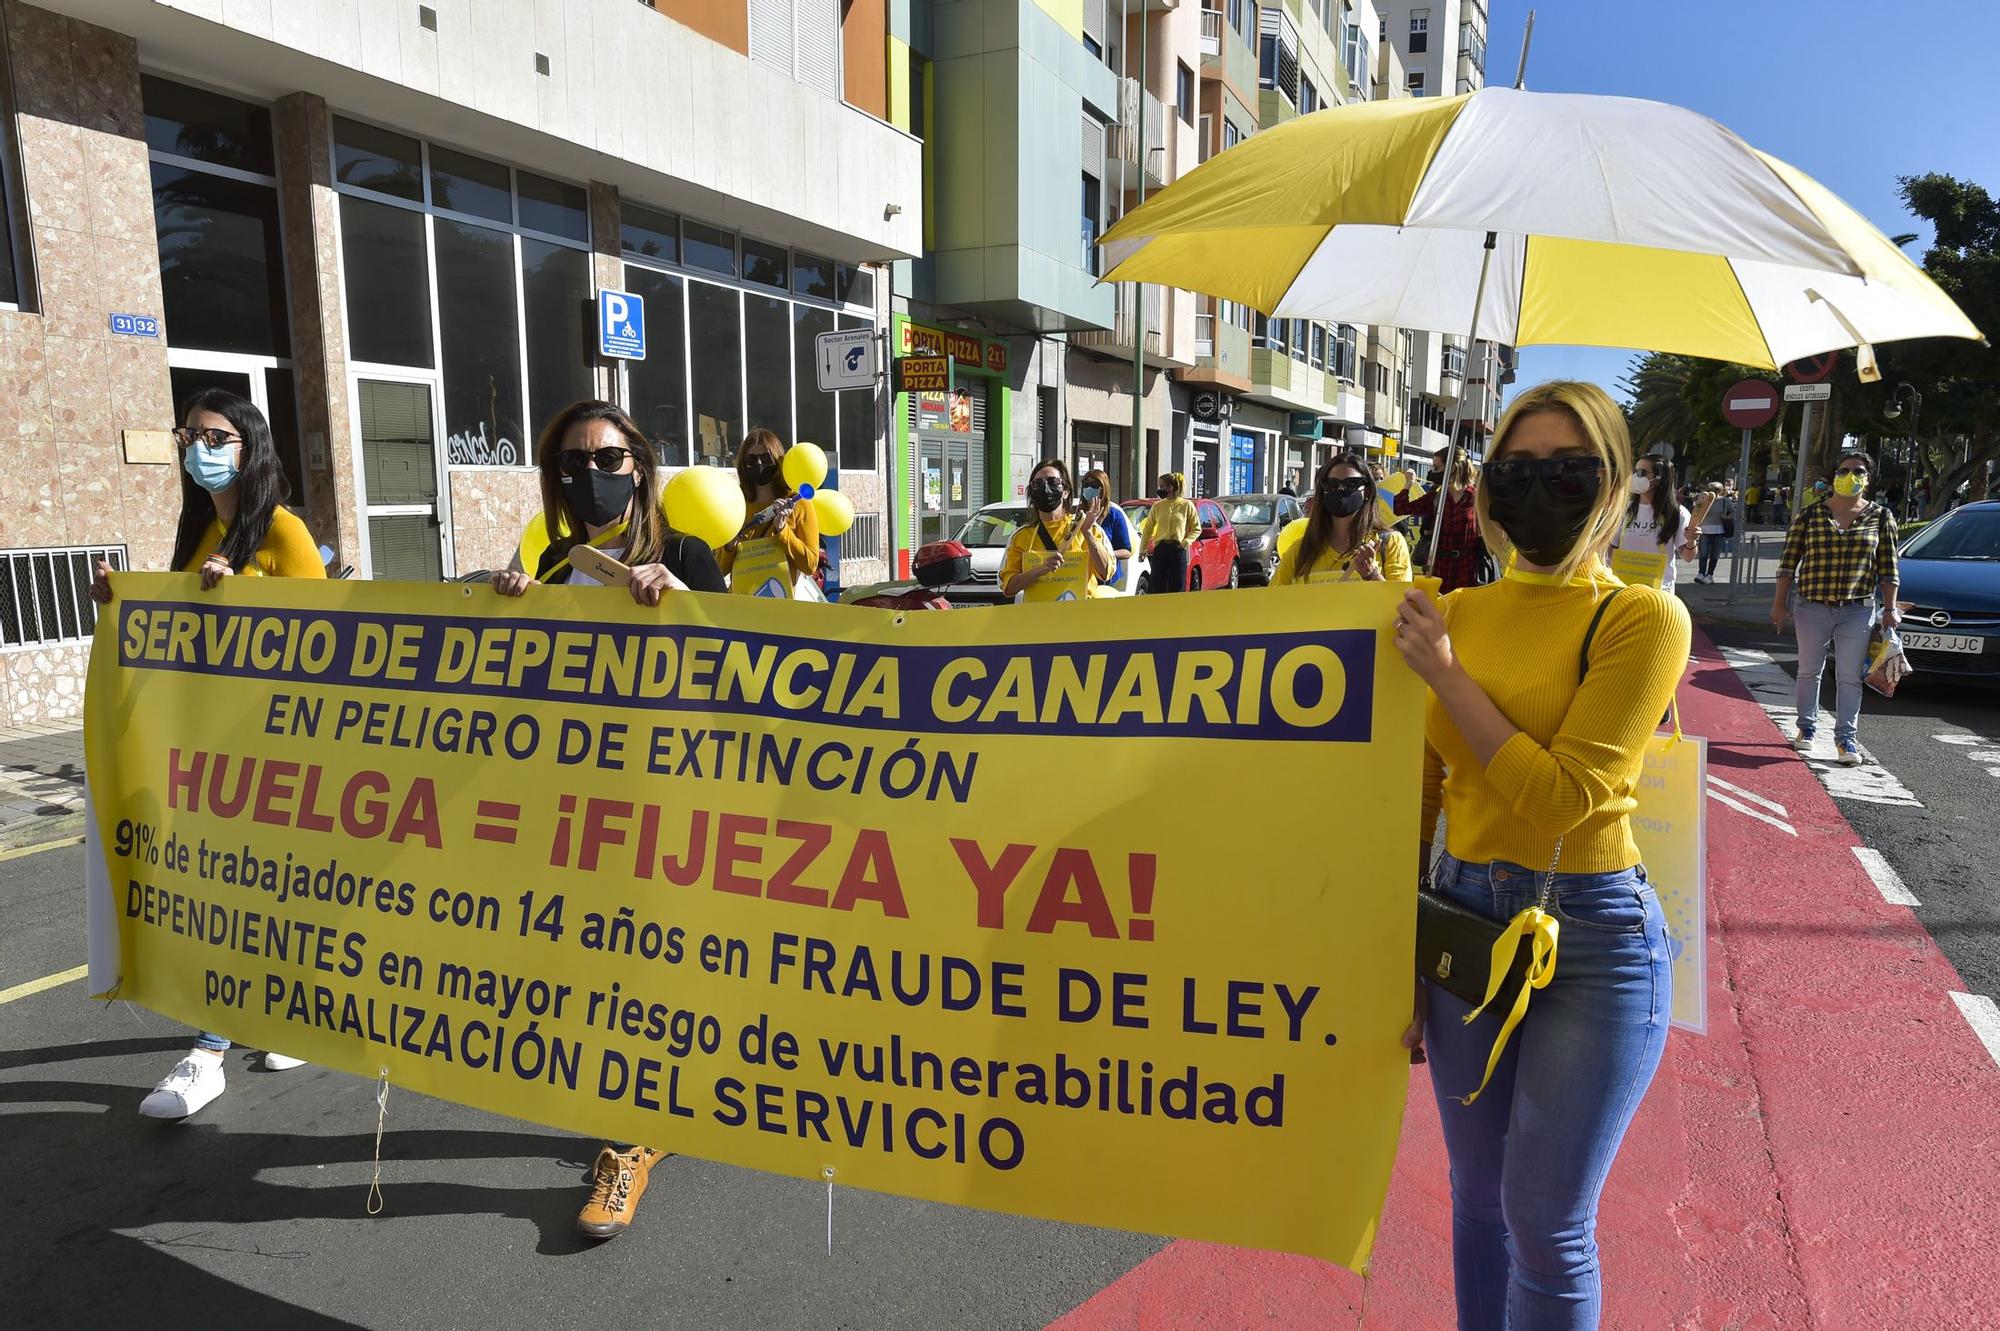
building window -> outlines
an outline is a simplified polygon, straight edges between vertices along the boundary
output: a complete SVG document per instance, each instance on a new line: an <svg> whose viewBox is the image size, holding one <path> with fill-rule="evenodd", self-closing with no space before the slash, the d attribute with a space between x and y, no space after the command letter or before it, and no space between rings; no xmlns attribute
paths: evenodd
<svg viewBox="0 0 2000 1331"><path fill-rule="evenodd" d="M1417 70L1408 72L1406 83L1406 89L1411 96L1425 96L1425 71Z"/></svg>
<svg viewBox="0 0 2000 1331"><path fill-rule="evenodd" d="M626 399L631 417L653 443L663 463L674 466L684 465L689 459L689 408L686 356L686 283L684 277L628 262L624 276L625 288L644 299L647 345L647 358L627 363Z"/></svg>
<svg viewBox="0 0 2000 1331"><path fill-rule="evenodd" d="M1410 54L1425 54L1428 48L1428 22L1429 10L1412 10L1409 26L1408 50Z"/></svg>
<svg viewBox="0 0 2000 1331"><path fill-rule="evenodd" d="M1346 23L1343 51L1343 62L1351 85L1357 97L1365 99L1371 82L1368 45L1359 23Z"/></svg>
<svg viewBox="0 0 2000 1331"><path fill-rule="evenodd" d="M1100 184L1096 178L1086 172L1081 175L1081 228L1082 246L1081 267L1093 276L1098 275L1098 251L1096 242L1099 231L1101 200Z"/></svg>
<svg viewBox="0 0 2000 1331"><path fill-rule="evenodd" d="M1290 355L1301 364L1309 364L1309 327L1304 320L1291 320L1289 347Z"/></svg>
<svg viewBox="0 0 2000 1331"><path fill-rule="evenodd" d="M425 368L435 367L425 220L421 213L345 194L339 198L343 263L347 273L349 352L355 361Z"/></svg>
<svg viewBox="0 0 2000 1331"><path fill-rule="evenodd" d="M1196 110L1195 79L1193 72L1185 62L1177 61L1177 108L1182 122L1190 126L1194 126Z"/></svg>
<svg viewBox="0 0 2000 1331"><path fill-rule="evenodd" d="M1214 334L1216 319L1216 305L1213 297L1199 296L1195 318L1195 349L1197 356L1209 356L1213 355Z"/></svg>
<svg viewBox="0 0 2000 1331"><path fill-rule="evenodd" d="M1299 60L1299 41L1297 32L1287 14L1280 8L1259 8L1260 33L1259 45L1260 63L1259 87L1276 90L1296 106L1298 98Z"/></svg>
<svg viewBox="0 0 2000 1331"><path fill-rule="evenodd" d="M1341 324L1336 326L1335 343L1332 349L1332 363L1329 368L1340 378L1351 382L1356 379L1357 355L1357 330L1353 325Z"/></svg>
<svg viewBox="0 0 2000 1331"><path fill-rule="evenodd" d="M1226 151L1241 141L1243 134L1233 122L1225 119L1223 125L1223 149Z"/></svg>
<svg viewBox="0 0 2000 1331"><path fill-rule="evenodd" d="M621 203L621 249L628 254L677 264L680 257L679 218L670 214L660 213L627 203Z"/></svg>
<svg viewBox="0 0 2000 1331"><path fill-rule="evenodd" d="M1326 355L1326 330L1322 324L1313 324L1311 332L1311 363L1313 368L1323 370L1327 368Z"/></svg>
<svg viewBox="0 0 2000 1331"><path fill-rule="evenodd" d="M1299 111L1303 114L1310 114L1320 109L1320 100L1318 91L1309 79L1302 75L1300 81Z"/></svg>
<svg viewBox="0 0 2000 1331"><path fill-rule="evenodd" d="M1246 14L1247 0L1229 0L1228 7L1229 23L1239 34L1247 37Z"/></svg>

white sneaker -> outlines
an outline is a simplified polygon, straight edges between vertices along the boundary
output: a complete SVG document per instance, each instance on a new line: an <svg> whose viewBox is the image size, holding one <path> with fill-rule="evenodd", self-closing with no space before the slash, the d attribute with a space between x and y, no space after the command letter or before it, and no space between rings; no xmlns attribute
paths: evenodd
<svg viewBox="0 0 2000 1331"><path fill-rule="evenodd" d="M1838 760L1841 765L1847 767L1857 767L1863 765L1863 758L1858 748L1851 746L1841 746L1838 751Z"/></svg>
<svg viewBox="0 0 2000 1331"><path fill-rule="evenodd" d="M139 1111L144 1117L178 1120L191 1116L227 1090L222 1058L203 1050L191 1050L142 1102Z"/></svg>
<svg viewBox="0 0 2000 1331"><path fill-rule="evenodd" d="M1792 745L1795 750L1802 753L1809 752L1814 742L1814 734L1802 729L1796 732Z"/></svg>
<svg viewBox="0 0 2000 1331"><path fill-rule="evenodd" d="M278 1071L293 1069L305 1065L307 1060L268 1050L263 1057L263 1065L267 1070Z"/></svg>

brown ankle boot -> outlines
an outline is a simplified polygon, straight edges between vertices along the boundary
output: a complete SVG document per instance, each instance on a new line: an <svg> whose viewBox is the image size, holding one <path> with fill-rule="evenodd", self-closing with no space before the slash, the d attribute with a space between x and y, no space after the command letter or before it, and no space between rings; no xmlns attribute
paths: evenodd
<svg viewBox="0 0 2000 1331"><path fill-rule="evenodd" d="M665 1156L665 1152L637 1146L621 1152L607 1146L601 1149L595 1163L591 1194L578 1216L577 1227L584 1236L601 1239L614 1237L628 1228L647 1187L651 1167Z"/></svg>

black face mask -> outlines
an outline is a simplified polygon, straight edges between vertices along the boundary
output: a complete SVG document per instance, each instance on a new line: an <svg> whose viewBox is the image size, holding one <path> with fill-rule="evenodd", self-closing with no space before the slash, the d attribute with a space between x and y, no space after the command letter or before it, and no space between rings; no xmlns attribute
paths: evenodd
<svg viewBox="0 0 2000 1331"><path fill-rule="evenodd" d="M760 453L745 458L739 468L739 472L744 481L754 486L763 486L771 483L779 473L780 465L777 460L764 453Z"/></svg>
<svg viewBox="0 0 2000 1331"><path fill-rule="evenodd" d="M563 494L571 509L581 521L590 526L606 526L618 520L632 501L635 491L636 472L631 474L608 473L591 466L579 475L566 475L562 478Z"/></svg>
<svg viewBox="0 0 2000 1331"><path fill-rule="evenodd" d="M1546 568L1559 564L1572 553L1588 526L1602 483L1601 472L1586 493L1574 496L1553 494L1538 475L1526 494L1515 500L1489 494L1489 511L1523 559Z"/></svg>
<svg viewBox="0 0 2000 1331"><path fill-rule="evenodd" d="M1322 488L1318 494L1319 503L1333 516L1341 518L1351 517L1361 510L1367 497L1365 493L1359 491L1343 492Z"/></svg>
<svg viewBox="0 0 2000 1331"><path fill-rule="evenodd" d="M1061 507L1067 492L1063 483L1055 477L1042 477L1031 481L1027 489L1027 497L1035 509L1044 513L1053 513Z"/></svg>
<svg viewBox="0 0 2000 1331"><path fill-rule="evenodd" d="M1162 485L1156 488L1156 497L1163 500L1172 497L1172 492L1171 487Z"/></svg>

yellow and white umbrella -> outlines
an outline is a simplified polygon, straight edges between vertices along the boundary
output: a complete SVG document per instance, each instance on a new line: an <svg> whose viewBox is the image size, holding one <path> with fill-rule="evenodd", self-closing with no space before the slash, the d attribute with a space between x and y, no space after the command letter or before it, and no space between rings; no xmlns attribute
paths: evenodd
<svg viewBox="0 0 2000 1331"><path fill-rule="evenodd" d="M1294 119L1218 155L1129 214L1103 237L1111 280L1161 283L1206 292L1277 316L1399 326L1518 345L1575 344L1673 352L1766 367L1840 348L1926 336L1982 337L1956 305L1883 234L1823 186L1694 111L1637 99L1490 88L1459 96L1361 103Z"/></svg>

